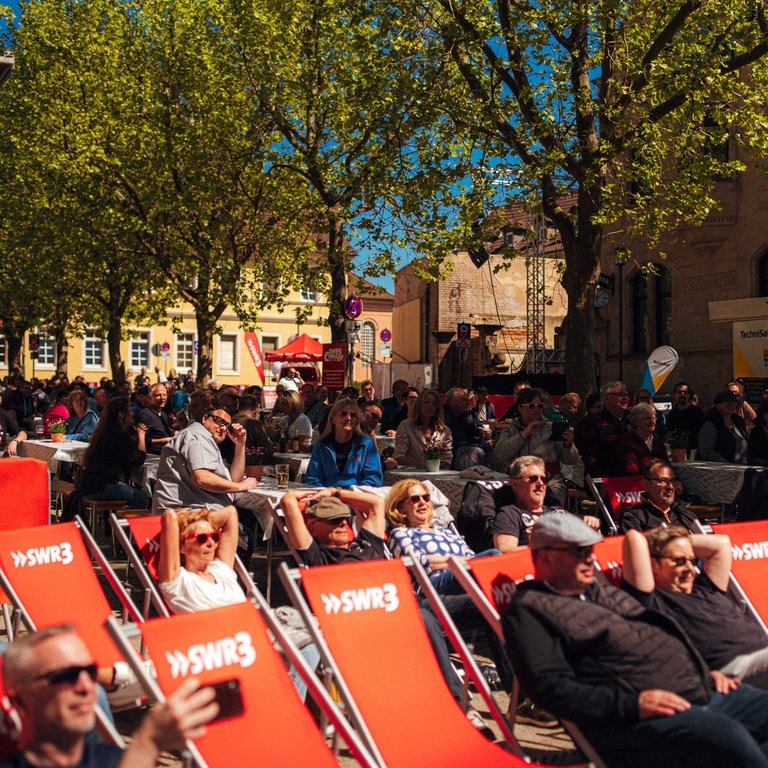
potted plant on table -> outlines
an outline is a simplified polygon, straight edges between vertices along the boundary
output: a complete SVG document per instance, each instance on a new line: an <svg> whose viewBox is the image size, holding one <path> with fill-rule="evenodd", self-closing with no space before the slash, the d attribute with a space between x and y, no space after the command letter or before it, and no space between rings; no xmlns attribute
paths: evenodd
<svg viewBox="0 0 768 768"><path fill-rule="evenodd" d="M685 462L687 453L690 443L688 431L682 430L671 430L667 436L667 440L670 450L670 457L672 462Z"/></svg>
<svg viewBox="0 0 768 768"><path fill-rule="evenodd" d="M440 464L445 452L441 442L433 437L426 440L423 450L425 461L426 472L438 472L440 469Z"/></svg>
<svg viewBox="0 0 768 768"><path fill-rule="evenodd" d="M258 480L262 479L265 457L266 459L266 449L263 445L252 447L246 447L245 462L245 472L247 477L254 477Z"/></svg>
<svg viewBox="0 0 768 768"><path fill-rule="evenodd" d="M49 431L52 442L63 442L66 431L66 423L60 420L50 423L49 427Z"/></svg>

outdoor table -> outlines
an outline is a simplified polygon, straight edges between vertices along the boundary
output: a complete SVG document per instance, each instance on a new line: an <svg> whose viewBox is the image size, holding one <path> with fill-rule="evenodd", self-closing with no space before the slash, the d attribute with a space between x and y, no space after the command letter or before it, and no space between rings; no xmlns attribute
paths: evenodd
<svg viewBox="0 0 768 768"><path fill-rule="evenodd" d="M311 455L310 453L280 452L275 452L272 457L278 463L285 463L289 464L290 470L290 476L297 481L304 478L308 467ZM270 474L274 474L274 465L265 465L271 468Z"/></svg>
<svg viewBox="0 0 768 768"><path fill-rule="evenodd" d="M140 466L133 468L129 482L139 488L151 498L154 490L154 485L156 481L161 456L152 454L147 454L144 463Z"/></svg>
<svg viewBox="0 0 768 768"><path fill-rule="evenodd" d="M682 483L686 493L700 497L703 502L709 504L733 504L742 486L747 465L700 461L672 462L677 477ZM762 467L754 467L762 470Z"/></svg>
<svg viewBox="0 0 768 768"><path fill-rule="evenodd" d="M18 444L18 455L22 457L35 458L47 462L51 473L56 475L59 462L80 463L90 443L74 440L55 443L50 440L35 440L27 439Z"/></svg>
<svg viewBox="0 0 768 768"><path fill-rule="evenodd" d="M376 442L377 448L380 454L385 448L394 448L395 444L395 436L376 435Z"/></svg>

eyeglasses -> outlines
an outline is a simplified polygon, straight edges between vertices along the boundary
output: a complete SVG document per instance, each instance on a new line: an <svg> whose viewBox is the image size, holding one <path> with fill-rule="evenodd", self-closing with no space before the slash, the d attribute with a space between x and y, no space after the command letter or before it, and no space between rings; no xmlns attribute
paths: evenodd
<svg viewBox="0 0 768 768"><path fill-rule="evenodd" d="M675 557L660 555L662 556L655 556L655 559L666 559L674 563L675 567L682 567L688 564L695 567L697 561L697 557Z"/></svg>
<svg viewBox="0 0 768 768"><path fill-rule="evenodd" d="M578 559L585 559L593 553L593 545L584 545L580 546L552 547L545 547L547 550L566 553L574 556Z"/></svg>
<svg viewBox="0 0 768 768"><path fill-rule="evenodd" d="M217 426L221 427L225 427L228 431L232 429L232 422L228 421L222 417L214 415L215 414L208 413L207 416L212 419Z"/></svg>
<svg viewBox="0 0 768 768"><path fill-rule="evenodd" d="M659 477L652 477L648 479L650 480L664 486L673 486L676 484L677 480L673 478Z"/></svg>
<svg viewBox="0 0 768 768"><path fill-rule="evenodd" d="M221 538L221 534L218 530L212 532L198 533L188 534L183 537L183 541L194 540L201 546L205 544L210 537L214 544L219 542Z"/></svg>
<svg viewBox="0 0 768 768"><path fill-rule="evenodd" d="M629 395L628 392L608 392L607 391L606 396L610 396L619 398L620 399L625 398L629 399Z"/></svg>
<svg viewBox="0 0 768 768"><path fill-rule="evenodd" d="M85 672L90 678L92 682L95 682L97 677L97 665L93 663L80 666L71 666L59 669L53 670L35 677L33 681L38 681L45 680L50 686L65 685L75 685L79 680L81 673Z"/></svg>
<svg viewBox="0 0 768 768"><path fill-rule="evenodd" d="M512 479L516 480L520 480L529 484L533 484L539 482L546 484L547 480L547 475L529 475L527 476L520 476Z"/></svg>
<svg viewBox="0 0 768 768"><path fill-rule="evenodd" d="M412 495L408 497L411 502L415 504L419 502L419 501L423 501L427 503L431 501L431 495L428 493L421 495Z"/></svg>
<svg viewBox="0 0 768 768"><path fill-rule="evenodd" d="M524 404L520 404L520 408L526 408L529 410L544 410L545 406L544 403L528 403Z"/></svg>

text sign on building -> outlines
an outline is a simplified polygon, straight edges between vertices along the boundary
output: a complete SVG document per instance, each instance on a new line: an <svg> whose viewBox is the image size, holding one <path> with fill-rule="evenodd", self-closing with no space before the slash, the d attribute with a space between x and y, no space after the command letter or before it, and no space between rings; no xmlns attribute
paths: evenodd
<svg viewBox="0 0 768 768"><path fill-rule="evenodd" d="M322 383L331 390L340 390L344 388L345 384L346 356L346 342L337 342L329 344L323 344L323 360Z"/></svg>
<svg viewBox="0 0 768 768"><path fill-rule="evenodd" d="M743 377L747 378L752 377L763 378L768 377L768 318L737 322L733 322L733 356L734 378Z"/></svg>

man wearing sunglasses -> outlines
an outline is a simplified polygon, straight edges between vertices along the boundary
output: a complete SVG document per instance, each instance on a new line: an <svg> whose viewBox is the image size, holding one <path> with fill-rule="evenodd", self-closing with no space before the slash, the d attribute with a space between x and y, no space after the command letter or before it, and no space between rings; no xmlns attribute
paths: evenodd
<svg viewBox="0 0 768 768"><path fill-rule="evenodd" d="M764 688L768 682L768 636L727 593L732 559L731 542L727 535L694 534L679 526L654 528L644 536L639 531L629 531L624 541L623 587L646 607L659 611L678 621L711 669L716 669L730 677Z"/></svg>
<svg viewBox="0 0 768 768"><path fill-rule="evenodd" d="M229 413L223 409L213 409L204 413L199 421L194 422L176 435L162 450L153 497L153 512L157 514L166 510L182 507L219 509L233 503L233 493L254 489L259 484L255 478L245 476L245 447L247 435L243 426L233 422ZM219 444L229 437L235 447L233 460L228 467L219 449Z"/></svg>
<svg viewBox="0 0 768 768"><path fill-rule="evenodd" d="M628 768L674 766L768 768L768 693L735 681L716 671L711 671L679 624L661 613L646 609L625 591L595 582L593 545L602 537L574 515L543 515L530 533L536 579L521 583L507 613L502 619L510 659L525 691L537 705L576 723L607 765Z"/></svg>
<svg viewBox="0 0 768 768"><path fill-rule="evenodd" d="M570 514L562 507L544 505L547 488L547 478L545 470L545 462L537 456L520 456L509 465L510 485L514 491L515 503L506 504L499 507L490 527L493 538L493 546L503 552L509 552L528 546L530 533L535 523L542 515L551 513ZM594 529L599 531L599 520L595 517L589 516L584 519Z"/></svg>
<svg viewBox="0 0 768 768"><path fill-rule="evenodd" d="M20 748L0 768L23 768L35 766L65 766L73 768L124 768L156 765L162 751L183 749L185 739L200 737L204 732L204 726L218 711L213 688L198 689L197 679L188 679L162 704L153 706L132 736L130 744L124 752L114 745L101 743L95 734L96 666L85 644L71 625L61 625L21 636L9 646L4 656L3 681L9 698L20 716L23 735Z"/></svg>

